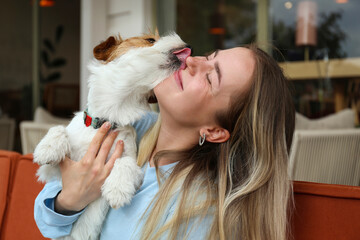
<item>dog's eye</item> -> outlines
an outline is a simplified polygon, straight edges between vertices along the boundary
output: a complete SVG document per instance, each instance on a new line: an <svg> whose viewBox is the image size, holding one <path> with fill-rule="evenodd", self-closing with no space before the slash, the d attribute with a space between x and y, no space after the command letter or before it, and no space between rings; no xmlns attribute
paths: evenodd
<svg viewBox="0 0 360 240"><path fill-rule="evenodd" d="M156 40L153 38L148 38L144 40L148 41L150 43L154 43Z"/></svg>

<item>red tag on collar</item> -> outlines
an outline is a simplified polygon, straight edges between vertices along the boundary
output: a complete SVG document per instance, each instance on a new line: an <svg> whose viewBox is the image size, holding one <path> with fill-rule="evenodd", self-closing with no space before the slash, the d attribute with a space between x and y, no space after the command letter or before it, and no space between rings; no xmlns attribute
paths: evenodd
<svg viewBox="0 0 360 240"><path fill-rule="evenodd" d="M92 118L90 116L86 114L85 123L86 127L90 126L92 121Z"/></svg>

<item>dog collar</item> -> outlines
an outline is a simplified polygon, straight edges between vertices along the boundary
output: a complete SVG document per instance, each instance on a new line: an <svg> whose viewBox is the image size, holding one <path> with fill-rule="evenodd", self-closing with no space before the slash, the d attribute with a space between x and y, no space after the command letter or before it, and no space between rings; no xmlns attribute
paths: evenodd
<svg viewBox="0 0 360 240"><path fill-rule="evenodd" d="M88 109L87 108L84 112L83 117L85 126L87 127L91 126L95 129L97 129L101 127L102 125L103 124L108 121L107 119L95 117L95 118L90 116L88 113ZM113 129L117 128L118 124L116 123L111 123L111 129Z"/></svg>

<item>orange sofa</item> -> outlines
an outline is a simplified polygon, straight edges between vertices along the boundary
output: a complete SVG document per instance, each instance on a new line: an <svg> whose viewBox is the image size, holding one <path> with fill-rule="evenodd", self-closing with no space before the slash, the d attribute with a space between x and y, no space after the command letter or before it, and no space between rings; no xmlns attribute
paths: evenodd
<svg viewBox="0 0 360 240"><path fill-rule="evenodd" d="M294 191L295 209L292 214L291 222L292 228L292 235L289 239L296 240L320 240L324 239L329 240L336 240L340 239L349 240L360 240L360 187L324 184L305 182L293 182ZM35 175L38 166L32 163L32 154L24 155L13 152L0 150L0 240L38 240L44 239L36 226L33 215L33 206L35 198L42 188L44 184L37 183Z"/></svg>
<svg viewBox="0 0 360 240"><path fill-rule="evenodd" d="M325 184L306 182L299 182L295 181L293 184L294 194L295 209L292 214L292 234L294 240L360 240L360 187L356 186L352 186Z"/></svg>
<svg viewBox="0 0 360 240"><path fill-rule="evenodd" d="M0 150L0 240L38 240L45 239L41 234L35 223L33 214L34 200L43 187L43 184L37 182L35 175L38 166L32 162L32 154L22 155L18 153L14 152Z"/></svg>

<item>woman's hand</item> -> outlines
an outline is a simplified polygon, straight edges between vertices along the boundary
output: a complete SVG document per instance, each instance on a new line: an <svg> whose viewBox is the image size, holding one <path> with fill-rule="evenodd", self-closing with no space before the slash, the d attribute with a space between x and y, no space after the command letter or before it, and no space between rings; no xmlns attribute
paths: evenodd
<svg viewBox="0 0 360 240"><path fill-rule="evenodd" d="M117 137L118 132L111 132L107 135L111 125L108 122L103 124L101 128L97 132L90 144L88 150L83 158L78 163L66 157L60 164L60 168L62 176L62 190L55 199L55 211L64 214L71 214L79 211L101 196L101 187L114 165L116 159L120 157L123 151L123 143L120 139L116 144L115 150L107 163L106 161L107 157L116 137Z"/></svg>

